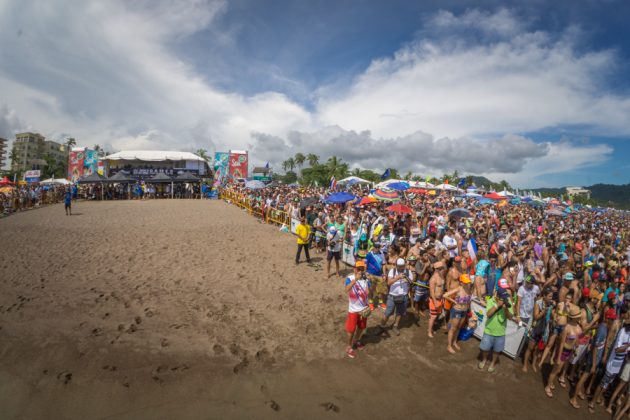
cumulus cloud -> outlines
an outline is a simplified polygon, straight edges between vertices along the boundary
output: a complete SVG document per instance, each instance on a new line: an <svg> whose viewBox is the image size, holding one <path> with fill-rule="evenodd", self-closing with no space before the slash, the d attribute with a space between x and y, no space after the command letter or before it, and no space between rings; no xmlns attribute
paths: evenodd
<svg viewBox="0 0 630 420"><path fill-rule="evenodd" d="M552 162L555 151L577 156L563 167L574 169L589 152L604 160L610 155L610 149L535 141L517 134L566 125L587 126L599 134L624 135L630 133L630 98L606 91L606 77L618 62L614 50L588 51L578 47L581 36L578 28L568 28L559 35L533 30L528 22L506 8L493 12L472 10L458 16L444 10L425 21L416 40L402 47L390 57L377 58L347 86L321 86L315 91L312 111L281 92L261 92L249 96L223 91L206 79L203 69L195 68L178 53L190 36L202 31L215 37L208 43L238 44L214 26L230 4L221 0L75 2L63 0L54 4L43 2L0 2L0 106L11 110L12 121L27 121L35 130L58 139L70 132L82 144L100 144L117 150L134 148L194 150L201 147L220 150L245 148L250 143L252 159L264 162L297 151L339 156L359 166L377 168L392 167L426 173L454 170L483 174L507 174L516 179L525 179L535 162ZM223 63L209 45L207 62ZM286 78L278 68L274 77Z"/></svg>

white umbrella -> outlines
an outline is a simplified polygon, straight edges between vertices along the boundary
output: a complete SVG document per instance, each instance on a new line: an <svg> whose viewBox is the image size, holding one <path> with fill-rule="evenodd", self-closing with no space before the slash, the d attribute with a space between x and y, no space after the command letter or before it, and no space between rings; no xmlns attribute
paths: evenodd
<svg viewBox="0 0 630 420"><path fill-rule="evenodd" d="M61 185L69 185L72 183L66 179L61 178L59 179L50 178L41 182L41 184L46 185L56 184Z"/></svg>
<svg viewBox="0 0 630 420"><path fill-rule="evenodd" d="M450 184L440 184L434 187L439 190L450 191L457 191L458 189L458 188Z"/></svg>

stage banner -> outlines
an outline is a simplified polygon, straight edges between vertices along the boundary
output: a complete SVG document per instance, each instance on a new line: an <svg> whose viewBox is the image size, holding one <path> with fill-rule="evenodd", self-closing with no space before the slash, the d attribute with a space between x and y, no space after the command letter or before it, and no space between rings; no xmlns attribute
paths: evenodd
<svg viewBox="0 0 630 420"><path fill-rule="evenodd" d="M84 153L84 175L90 175L97 172L98 155L97 151L93 150L86 150Z"/></svg>
<svg viewBox="0 0 630 420"><path fill-rule="evenodd" d="M215 180L217 183L221 183L224 177L227 175L229 166L229 153L221 152L216 152L214 160Z"/></svg>
<svg viewBox="0 0 630 420"><path fill-rule="evenodd" d="M247 153L236 152L238 153L231 152L229 160L229 173L232 178L247 178L248 174L248 157Z"/></svg>
<svg viewBox="0 0 630 420"><path fill-rule="evenodd" d="M68 177L72 182L76 182L83 174L84 164L84 151L72 151L69 153L68 172Z"/></svg>

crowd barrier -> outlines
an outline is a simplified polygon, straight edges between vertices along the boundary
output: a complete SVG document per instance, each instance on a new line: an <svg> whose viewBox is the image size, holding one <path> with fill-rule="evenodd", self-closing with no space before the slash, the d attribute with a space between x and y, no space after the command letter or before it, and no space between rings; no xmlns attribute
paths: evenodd
<svg viewBox="0 0 630 420"><path fill-rule="evenodd" d="M219 194L219 198L228 201L237 206L245 210L250 214L261 219L267 223L290 226L291 220L287 212L271 207L267 207L260 203L253 200L246 196L227 189L220 189Z"/></svg>

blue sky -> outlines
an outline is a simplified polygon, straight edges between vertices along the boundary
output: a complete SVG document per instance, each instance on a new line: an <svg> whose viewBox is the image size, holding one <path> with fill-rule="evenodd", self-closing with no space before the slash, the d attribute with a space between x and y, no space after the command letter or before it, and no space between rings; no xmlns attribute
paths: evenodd
<svg viewBox="0 0 630 420"><path fill-rule="evenodd" d="M81 145L100 144L111 150L137 149L212 150L249 149L253 163L271 162L277 166L292 152L315 152L324 159L335 154L353 165L380 170L389 167L431 176L456 169L525 187L630 183L628 172L630 125L630 2L613 0L500 2L494 1L308 1L168 1L54 2L0 1L0 136L12 138L17 131L32 130L58 140L73 135Z"/></svg>

